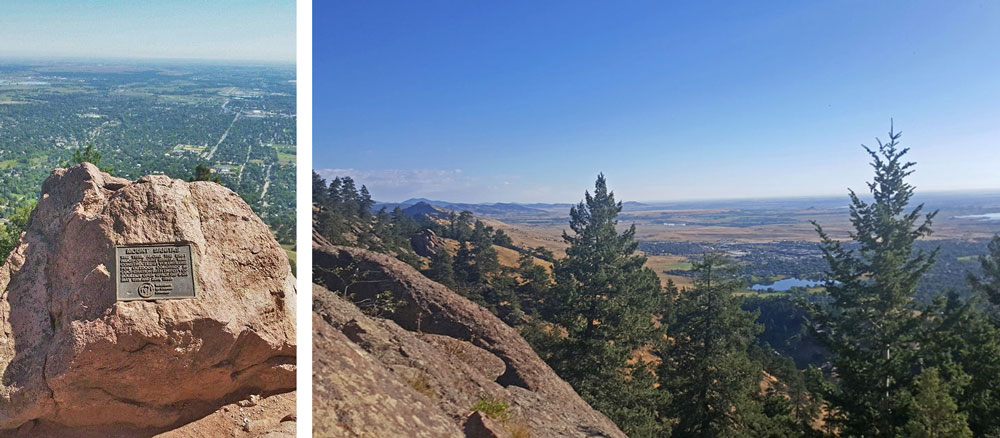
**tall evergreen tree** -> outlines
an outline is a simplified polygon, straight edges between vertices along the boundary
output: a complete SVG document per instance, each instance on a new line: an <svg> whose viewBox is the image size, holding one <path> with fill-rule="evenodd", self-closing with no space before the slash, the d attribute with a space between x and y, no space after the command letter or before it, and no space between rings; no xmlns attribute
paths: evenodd
<svg viewBox="0 0 1000 438"><path fill-rule="evenodd" d="M472 281L479 283L486 283L493 276L499 273L501 269L498 253L494 247L491 233L482 226L482 221L476 221L477 226L473 232L472 237L473 247L471 251L475 262L473 271L473 277Z"/></svg>
<svg viewBox="0 0 1000 438"><path fill-rule="evenodd" d="M324 206L329 204L329 198L327 192L328 189L326 180L314 171L312 173L312 200L314 204L322 205Z"/></svg>
<svg viewBox="0 0 1000 438"><path fill-rule="evenodd" d="M459 245L454 261L453 268L455 280L463 283L474 281L475 277L472 254L467 243L463 240Z"/></svg>
<svg viewBox="0 0 1000 438"><path fill-rule="evenodd" d="M838 383L823 396L835 410L833 420L840 424L844 436L894 437L904 435L910 409L909 403L914 371L917 366L918 339L920 330L919 310L913 298L914 291L920 278L932 265L937 252L914 251L914 241L931 233L931 222L936 212L922 215L923 205L906 212L914 188L905 181L915 163L902 160L908 149L899 149L900 134L890 128L888 144L880 142L876 150L865 147L872 159L875 176L868 186L874 202L868 203L850 190L851 239L860 247L854 252L829 236L819 224L813 223L822 240L821 248L829 266L826 289L832 301L826 307L812 306L811 316L817 328L816 335L831 351Z"/></svg>
<svg viewBox="0 0 1000 438"><path fill-rule="evenodd" d="M358 202L358 213L360 217L365 218L371 216L371 210L375 203L372 199L370 193L365 185L362 185L359 193Z"/></svg>
<svg viewBox="0 0 1000 438"><path fill-rule="evenodd" d="M359 196L354 179L348 176L341 179L340 191L339 193L340 201L344 204L345 208L351 212L351 214L356 214L359 210L358 206Z"/></svg>
<svg viewBox="0 0 1000 438"><path fill-rule="evenodd" d="M466 240L470 240L473 231L472 226L473 215L469 210L460 212L455 221L453 233L450 237L454 239L462 241Z"/></svg>
<svg viewBox="0 0 1000 438"><path fill-rule="evenodd" d="M736 269L726 257L716 254L708 254L691 268L695 278L694 288L678 294L674 306L675 322L666 329L670 338L665 348L659 374L662 389L674 395L668 412L678 420L673 437L754 437L754 425L764 420L762 406L756 398L763 375L761 366L749 357L748 348L763 328L756 323L757 314L743 311L738 297L732 294L741 288L741 284L736 278Z"/></svg>
<svg viewBox="0 0 1000 438"><path fill-rule="evenodd" d="M327 195L328 203L336 208L340 208L344 200L341 194L342 185L343 185L341 177L336 177L332 180L331 180L327 190Z"/></svg>
<svg viewBox="0 0 1000 438"><path fill-rule="evenodd" d="M570 210L572 235L564 232L563 238L569 245L567 256L556 263L555 270L556 284L553 289L551 308L554 321L566 330L566 337L556 342L554 351L543 354L557 373L571 384L583 398L596 408L609 415L631 436L655 436L656 431L649 431L650 425L664 425L665 421L652 410L641 421L618 410L615 400L621 400L637 393L629 376L632 369L646 365L642 361L629 363L638 348L649 346L658 341L662 333L653 323L654 314L659 308L660 292L659 281L655 273L644 266L646 258L636 252L635 225L620 234L616 229L617 217L622 207L609 190L603 173L597 178L593 195L587 191L585 200Z"/></svg>

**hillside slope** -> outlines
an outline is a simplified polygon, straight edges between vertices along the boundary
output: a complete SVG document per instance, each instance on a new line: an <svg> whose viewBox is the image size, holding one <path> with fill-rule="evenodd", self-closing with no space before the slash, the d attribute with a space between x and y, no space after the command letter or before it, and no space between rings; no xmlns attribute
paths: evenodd
<svg viewBox="0 0 1000 438"><path fill-rule="evenodd" d="M330 245L317 236L314 242L315 279L332 290L347 291L353 303L321 286L314 288L314 432L326 436L376 437L381 436L409 436L422 437L503 436L528 433L534 437L625 437L609 419L589 406L536 355L521 335L485 309L424 276L406 264L388 256L364 250ZM509 406L494 421L474 413L473 406L480 402L501 402ZM369 305L385 292L391 293L394 306L376 316ZM482 435L484 427L494 432ZM365 313L354 302L366 307Z"/></svg>

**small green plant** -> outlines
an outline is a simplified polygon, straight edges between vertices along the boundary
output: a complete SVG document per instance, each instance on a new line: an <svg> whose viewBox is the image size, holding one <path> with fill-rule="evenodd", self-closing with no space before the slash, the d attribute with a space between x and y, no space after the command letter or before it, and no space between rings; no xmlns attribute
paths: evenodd
<svg viewBox="0 0 1000 438"><path fill-rule="evenodd" d="M474 411L478 411L484 413L490 418L504 421L508 419L510 415L508 411L509 405L503 401L491 396L485 395L477 401L472 408Z"/></svg>
<svg viewBox="0 0 1000 438"><path fill-rule="evenodd" d="M371 299L360 300L356 302L359 308L368 316L381 317L388 317L395 313L398 308L406 304L406 300L397 300L392 292L387 290L377 294Z"/></svg>

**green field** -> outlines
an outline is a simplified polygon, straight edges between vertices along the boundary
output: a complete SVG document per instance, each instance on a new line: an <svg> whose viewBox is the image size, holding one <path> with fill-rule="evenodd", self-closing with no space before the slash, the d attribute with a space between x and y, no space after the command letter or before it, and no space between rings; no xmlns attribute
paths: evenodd
<svg viewBox="0 0 1000 438"><path fill-rule="evenodd" d="M294 164L296 161L296 155L293 153L287 153L278 151L277 155L279 164Z"/></svg>
<svg viewBox="0 0 1000 438"><path fill-rule="evenodd" d="M281 246L284 250L289 260L291 267L293 275L295 275L297 256L295 249L295 244L282 244Z"/></svg>

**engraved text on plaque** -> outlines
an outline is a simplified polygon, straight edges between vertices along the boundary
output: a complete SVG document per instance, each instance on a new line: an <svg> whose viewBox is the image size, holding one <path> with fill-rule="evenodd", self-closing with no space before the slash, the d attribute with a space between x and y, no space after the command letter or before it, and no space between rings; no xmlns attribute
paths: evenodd
<svg viewBox="0 0 1000 438"><path fill-rule="evenodd" d="M115 248L114 270L117 301L189 298L196 298L195 273L190 244L177 243L171 244L121 246Z"/></svg>

